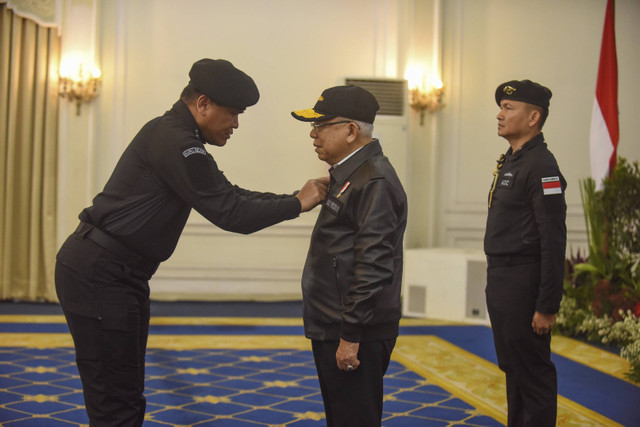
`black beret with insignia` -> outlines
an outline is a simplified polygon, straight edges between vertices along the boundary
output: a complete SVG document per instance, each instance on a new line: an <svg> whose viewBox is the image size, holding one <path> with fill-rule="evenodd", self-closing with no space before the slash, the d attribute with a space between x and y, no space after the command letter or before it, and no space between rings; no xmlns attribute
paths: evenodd
<svg viewBox="0 0 640 427"><path fill-rule="evenodd" d="M548 110L549 106L549 101L552 96L551 90L541 85L530 80L513 80L501 84L497 88L495 94L496 102L499 106L502 99L508 99L528 103L542 107Z"/></svg>
<svg viewBox="0 0 640 427"><path fill-rule="evenodd" d="M190 80L189 86L207 96L217 104L242 109L246 108L257 103L259 99L259 91L253 79L242 71L234 67L231 62L221 59L216 60L205 58L194 63L189 73Z"/></svg>

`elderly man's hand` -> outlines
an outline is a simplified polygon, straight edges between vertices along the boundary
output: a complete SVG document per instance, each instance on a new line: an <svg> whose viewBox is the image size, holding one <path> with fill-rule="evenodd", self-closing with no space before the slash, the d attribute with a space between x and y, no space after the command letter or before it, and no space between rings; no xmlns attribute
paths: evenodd
<svg viewBox="0 0 640 427"><path fill-rule="evenodd" d="M357 357L359 348L359 343L355 342L355 343L340 339L340 343L337 351L336 352L336 360L338 369L349 372L357 369L360 363Z"/></svg>
<svg viewBox="0 0 640 427"><path fill-rule="evenodd" d="M543 335L550 332L551 328L554 324L557 318L557 314L544 314L536 311L533 317L531 327L532 325L533 332L539 335Z"/></svg>
<svg viewBox="0 0 640 427"><path fill-rule="evenodd" d="M301 211L305 212L310 210L326 199L329 182L329 176L325 177L308 180L302 188L296 195L301 204Z"/></svg>

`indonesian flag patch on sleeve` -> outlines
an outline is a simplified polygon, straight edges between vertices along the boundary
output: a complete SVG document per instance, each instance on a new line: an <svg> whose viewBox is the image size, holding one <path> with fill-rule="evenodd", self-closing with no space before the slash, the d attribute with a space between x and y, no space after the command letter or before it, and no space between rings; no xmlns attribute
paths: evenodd
<svg viewBox="0 0 640 427"><path fill-rule="evenodd" d="M558 194L562 194L562 191L560 179L557 175L553 177L546 177L541 179L542 181L543 193L545 196L549 195Z"/></svg>

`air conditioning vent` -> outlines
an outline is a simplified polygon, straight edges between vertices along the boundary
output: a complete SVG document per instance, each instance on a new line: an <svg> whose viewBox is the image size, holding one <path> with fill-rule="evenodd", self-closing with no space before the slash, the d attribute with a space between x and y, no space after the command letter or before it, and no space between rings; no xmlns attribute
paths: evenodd
<svg viewBox="0 0 640 427"><path fill-rule="evenodd" d="M398 79L366 79L346 78L346 84L359 86L371 92L377 99L380 105L380 109L377 114L381 115L402 116L404 113L406 80Z"/></svg>

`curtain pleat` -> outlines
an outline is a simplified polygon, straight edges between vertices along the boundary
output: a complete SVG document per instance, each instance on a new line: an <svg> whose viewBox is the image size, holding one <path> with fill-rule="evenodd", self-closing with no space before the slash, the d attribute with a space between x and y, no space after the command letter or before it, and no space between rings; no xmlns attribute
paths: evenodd
<svg viewBox="0 0 640 427"><path fill-rule="evenodd" d="M55 29L42 28L32 21L15 16L6 6L0 5L2 13L0 21L0 99L0 124L3 152L1 159L0 198L3 215L0 224L0 245L2 252L0 256L0 284L1 298L34 301L55 301L54 268L56 244L55 231L57 156L57 119L58 113L57 78L60 50L60 41Z"/></svg>

